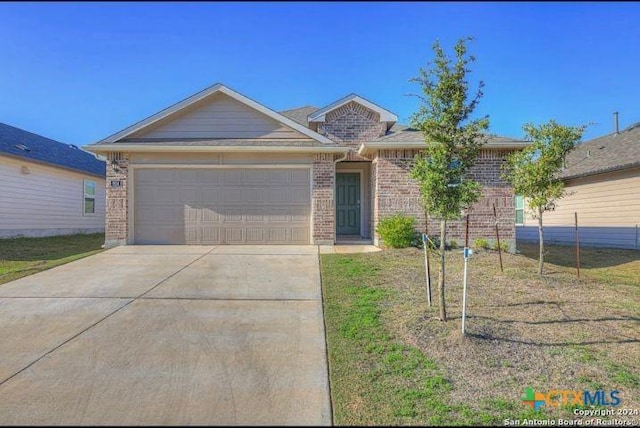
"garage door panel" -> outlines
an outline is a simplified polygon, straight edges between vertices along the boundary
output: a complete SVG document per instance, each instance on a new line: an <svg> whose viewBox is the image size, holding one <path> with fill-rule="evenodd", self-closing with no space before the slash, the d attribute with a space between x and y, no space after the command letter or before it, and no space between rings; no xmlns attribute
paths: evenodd
<svg viewBox="0 0 640 428"><path fill-rule="evenodd" d="M297 201L309 200L310 198L310 189L308 188L296 189L298 188L291 188L289 191L291 199L290 201L293 205Z"/></svg>
<svg viewBox="0 0 640 428"><path fill-rule="evenodd" d="M267 190L267 199L270 204L288 204L290 201L290 189L284 188L271 188Z"/></svg>
<svg viewBox="0 0 640 428"><path fill-rule="evenodd" d="M136 230L137 243L142 244L165 244L169 242L177 244L186 244L186 237L184 233L178 233L175 229L164 226L152 225L154 226L142 226Z"/></svg>
<svg viewBox="0 0 640 428"><path fill-rule="evenodd" d="M301 227L297 228L291 228L291 241L296 242L301 242L308 241L309 237L309 233L310 229L307 227Z"/></svg>
<svg viewBox="0 0 640 428"><path fill-rule="evenodd" d="M264 228L254 228L248 227L246 230L246 237L247 243L261 243L265 241L265 232L266 232Z"/></svg>
<svg viewBox="0 0 640 428"><path fill-rule="evenodd" d="M262 184L268 181L268 171L260 170L249 169L244 171L243 172L244 176L243 177L243 184Z"/></svg>
<svg viewBox="0 0 640 428"><path fill-rule="evenodd" d="M178 244L213 244L226 243L233 244L264 243L285 244L289 243L308 244L310 240L310 222L311 204L309 179L310 175L309 169L245 168L221 169L180 168L154 169L135 169L134 190L134 239L135 243Z"/></svg>
<svg viewBox="0 0 640 428"><path fill-rule="evenodd" d="M243 232L244 228L240 227L227 227L221 230L224 232L225 242L232 244L236 244L243 243Z"/></svg>
<svg viewBox="0 0 640 428"><path fill-rule="evenodd" d="M242 192L242 199L245 201L252 201L253 204L265 203L268 199L267 199L263 188L246 188L241 190Z"/></svg>
<svg viewBox="0 0 640 428"><path fill-rule="evenodd" d="M171 206L152 204L148 206L149 209L141 211L138 215L138 221L147 225L162 225L175 220L181 220L183 209L178 206Z"/></svg>
<svg viewBox="0 0 640 428"><path fill-rule="evenodd" d="M223 216L222 223L244 223L244 217L241 208L235 207L230 207L223 210Z"/></svg>
<svg viewBox="0 0 640 428"><path fill-rule="evenodd" d="M225 204L238 204L242 205L244 203L243 200L242 187L237 187L233 187L225 188L221 190L222 196L222 202Z"/></svg>
<svg viewBox="0 0 640 428"><path fill-rule="evenodd" d="M289 241L287 234L287 229L281 228L269 228L268 230L269 236L269 240L272 242L279 242L283 243Z"/></svg>
<svg viewBox="0 0 640 428"><path fill-rule="evenodd" d="M248 223L264 223L265 221L264 208L259 208L261 209L252 209L246 210L245 218Z"/></svg>
<svg viewBox="0 0 640 428"><path fill-rule="evenodd" d="M289 184L291 181L290 172L285 170L274 170L268 172L268 176L266 182L273 184Z"/></svg>
<svg viewBox="0 0 640 428"><path fill-rule="evenodd" d="M188 206L185 206L183 212L184 210L184 217L185 225L188 226L197 224L199 222L201 214L201 210L197 208Z"/></svg>
<svg viewBox="0 0 640 428"><path fill-rule="evenodd" d="M199 189L199 200L204 203L208 205L220 203L222 200L220 193L220 189L218 188L203 187Z"/></svg>
<svg viewBox="0 0 640 428"><path fill-rule="evenodd" d="M213 208L210 208L204 207L201 209L202 213L202 222L205 223L216 223L220 222L220 218L221 218L218 212Z"/></svg>
<svg viewBox="0 0 640 428"><path fill-rule="evenodd" d="M294 169L289 171L289 179L290 183L301 183L308 184L310 181L310 173L309 169Z"/></svg>
<svg viewBox="0 0 640 428"><path fill-rule="evenodd" d="M199 201L198 192L197 188L188 188L184 189L175 189L178 195L178 202L184 204L192 205L196 205Z"/></svg>
<svg viewBox="0 0 640 428"><path fill-rule="evenodd" d="M195 171L198 178L198 183L202 184L202 183L219 185L221 178L221 171L216 169L199 169Z"/></svg>
<svg viewBox="0 0 640 428"><path fill-rule="evenodd" d="M220 229L217 227L208 227L206 228L202 228L200 234L201 239L200 244L215 244L221 242L220 235Z"/></svg>
<svg viewBox="0 0 640 428"><path fill-rule="evenodd" d="M221 170L222 182L223 185L233 185L242 183L242 170L238 169L231 170L227 169L223 169L225 170Z"/></svg>

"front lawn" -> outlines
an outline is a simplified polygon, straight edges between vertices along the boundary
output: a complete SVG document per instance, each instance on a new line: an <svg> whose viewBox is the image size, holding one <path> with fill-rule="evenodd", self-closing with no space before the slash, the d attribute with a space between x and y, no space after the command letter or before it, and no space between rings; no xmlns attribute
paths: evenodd
<svg viewBox="0 0 640 428"><path fill-rule="evenodd" d="M24 238L0 239L0 284L4 283L73 261L103 251L101 247L104 243L104 234L99 233L95 234L84 234L37 238Z"/></svg>
<svg viewBox="0 0 640 428"><path fill-rule="evenodd" d="M413 248L364 254L329 254L321 256L321 264L334 420L338 425L449 425L503 425L506 419L576 418L570 408L550 410L548 406L535 413L520 400L528 386L541 393L552 389L589 390L619 390L624 408L640 408L640 274L640 253L632 251L596 250L583 249L581 279L577 280L570 263L560 257L558 264L547 264L544 278L537 277L537 260L528 253L504 255L505 274L500 273L497 254L491 251L474 254L470 262L467 329L469 335L462 337L460 326L463 258L459 249L447 253L448 272L446 296L450 321L443 323L438 320L438 307L427 307L424 286L424 265L421 251ZM554 255L570 252L566 247L550 247L549 261L554 262ZM431 267L435 284L437 267ZM434 289L434 306L438 294Z"/></svg>

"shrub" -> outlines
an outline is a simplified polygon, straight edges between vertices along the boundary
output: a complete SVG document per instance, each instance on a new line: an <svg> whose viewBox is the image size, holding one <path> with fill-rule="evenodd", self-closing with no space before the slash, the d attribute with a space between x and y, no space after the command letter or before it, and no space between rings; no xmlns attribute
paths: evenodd
<svg viewBox="0 0 640 428"><path fill-rule="evenodd" d="M486 249L490 248L488 240L485 238L483 238L479 237L474 240L474 247L478 248L479 249Z"/></svg>
<svg viewBox="0 0 640 428"><path fill-rule="evenodd" d="M501 252L506 252L508 249L508 245L506 242L502 241L501 243L500 241L500 249L503 251ZM493 244L491 248L497 251L498 249L498 244L496 239Z"/></svg>
<svg viewBox="0 0 640 428"><path fill-rule="evenodd" d="M457 248L458 246L458 244L456 240L452 239L449 242L449 247L452 248Z"/></svg>
<svg viewBox="0 0 640 428"><path fill-rule="evenodd" d="M382 238L385 245L394 248L405 248L416 244L419 239L417 232L415 231L416 219L412 216L406 216L400 212L391 216L381 219L376 229Z"/></svg>

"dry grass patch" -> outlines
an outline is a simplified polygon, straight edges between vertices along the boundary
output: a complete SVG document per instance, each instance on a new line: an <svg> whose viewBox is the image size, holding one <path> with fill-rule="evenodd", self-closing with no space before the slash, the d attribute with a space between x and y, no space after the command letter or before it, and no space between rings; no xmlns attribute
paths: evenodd
<svg viewBox="0 0 640 428"><path fill-rule="evenodd" d="M447 253L448 272L446 297L450 322L439 322L437 307L426 306L424 268L421 252L416 249L392 250L367 254L321 256L336 422L340 424L396 424L400 423L431 424L499 424L505 418L520 418L528 412L519 399L527 385L543 392L552 389L618 389L625 408L640 408L640 325L640 275L626 275L627 268L637 266L640 273L640 252L583 249L582 279L577 280L571 265L561 258L555 265L555 253L565 256L567 249L551 247L548 256L547 274L540 279L536 273L537 260L526 255L504 255L505 274L500 274L496 252L490 251L474 254L470 262L467 329L469 335L462 337L460 327L463 259L460 250ZM440 402L423 405L430 398L420 397L413 401L414 412L401 417L395 411L377 412L380 407L405 407L403 399L372 390L368 383L373 368L384 364L389 352L384 351L379 355L366 351L367 337L354 340L339 332L345 322L353 324L358 299L351 299L345 291L350 289L366 294L378 293L371 309L377 316L376 332L385 337L383 343L417 350L429 364L412 372L407 381L417 380L422 388L426 379L438 378ZM406 387L401 380L383 376L374 380L389 390ZM551 413L556 417L574 418L569 408ZM396 364L403 366L405 358L401 355ZM354 408L365 409L362 417ZM379 348L381 338L373 340ZM359 393L351 395L352 386Z"/></svg>

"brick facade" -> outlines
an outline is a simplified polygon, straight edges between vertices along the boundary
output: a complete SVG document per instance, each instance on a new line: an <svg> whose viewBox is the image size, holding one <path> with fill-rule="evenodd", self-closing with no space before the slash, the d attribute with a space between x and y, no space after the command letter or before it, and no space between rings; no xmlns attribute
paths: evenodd
<svg viewBox="0 0 640 428"><path fill-rule="evenodd" d="M128 170L129 158L128 154L122 153L109 153L107 157L106 174L106 187L105 240L105 247L108 248L127 244L128 232ZM121 182L121 187L111 187L111 180L116 180Z"/></svg>
<svg viewBox="0 0 640 428"><path fill-rule="evenodd" d="M509 151L489 150L482 150L474 167L468 174L483 186L481 199L468 210L470 217L469 237L471 245L476 237L483 237L493 242L495 235L493 211L493 204L495 203L498 220L500 239L509 245L511 251L515 250L515 210L513 189L500 177L501 167ZM381 150L374 161L376 173L374 192L376 201L373 221L376 225L381 218L400 212L417 218L420 231L424 231L425 223L424 212L420 202L420 193L416 182L410 178L408 172L411 167L416 150ZM463 220L448 222L448 238L456 240L460 246L464 243L465 224ZM439 234L439 221L429 219L429 233L435 235ZM379 236L376 232L373 243L379 244Z"/></svg>
<svg viewBox="0 0 640 428"><path fill-rule="evenodd" d="M367 160L357 154L357 150L362 142L374 140L386 134L386 123L380 121L380 117L379 113L373 111L357 103L352 101L344 105L329 112L325 116L325 122L318 125L318 133L336 142L342 143L352 149L349 153L346 161L358 161Z"/></svg>
<svg viewBox="0 0 640 428"><path fill-rule="evenodd" d="M320 245L333 245L335 241L335 204L334 200L335 186L335 154L319 154L314 155L312 175L312 211L313 223L312 238L313 244Z"/></svg>
<svg viewBox="0 0 640 428"><path fill-rule="evenodd" d="M369 176L370 190L367 197L369 204L369 218L364 219L364 226L370 225L369 230L375 244L379 244L379 235L374 231L381 218L400 212L416 217L420 231L424 231L425 219L417 184L408 175L417 151L409 149L381 150L374 155L363 157L356 154L357 150L362 142L375 140L386 133L386 123L382 122L378 113L352 101L327 113L324 123L318 123L318 133L351 148L345 160L370 162ZM470 209L470 238L483 237L492 241L494 234L493 204L495 203L498 215L501 240L507 242L511 250L515 250L515 217L514 196L511 188L500 176L502 164L509 151L483 150L470 174L483 185L482 199ZM336 233L335 216L335 185L336 161L341 155L322 153L316 153L313 158L312 173L312 244L335 244ZM109 153L107 165L106 247L125 245L129 239L128 220L128 182L129 154ZM464 238L464 221L453 221L449 223L448 236L462 245ZM431 234L439 233L439 221L429 220L429 230ZM110 187L111 180L121 181L121 187Z"/></svg>

